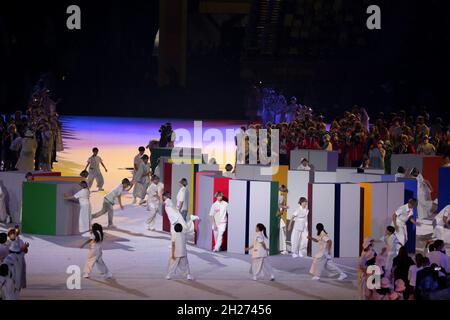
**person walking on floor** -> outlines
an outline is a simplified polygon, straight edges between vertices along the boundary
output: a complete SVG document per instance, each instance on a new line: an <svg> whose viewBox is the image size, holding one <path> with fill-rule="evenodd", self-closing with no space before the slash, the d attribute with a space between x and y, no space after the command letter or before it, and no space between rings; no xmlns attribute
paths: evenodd
<svg viewBox="0 0 450 320"><path fill-rule="evenodd" d="M328 236L327 232L326 232L322 223L318 223L316 226L317 234L317 238L308 236L310 237L307 238L319 244L319 251L314 255L313 262L310 269L310 272L313 276L312 280L320 280L321 275L324 269L326 269L333 275L339 275L338 280L343 280L347 278L347 276L334 262L331 256L331 252L332 240Z"/></svg>
<svg viewBox="0 0 450 320"><path fill-rule="evenodd" d="M86 166L84 169L85 171L89 166L89 174L87 180L89 188L91 188L94 180L95 178L97 185L98 191L103 191L104 179L100 169L100 164L104 169L106 173L108 171L107 170L103 162L101 157L98 156L99 149L95 146L92 150L92 156L88 158Z"/></svg>
<svg viewBox="0 0 450 320"><path fill-rule="evenodd" d="M263 273L270 277L270 281L274 281L275 277L272 268L270 264L267 260L269 248L268 249L266 228L262 223L258 223L256 227L256 232L255 239L252 246L245 249L251 252L251 265L250 272L253 276L253 280L257 281L259 276Z"/></svg>
<svg viewBox="0 0 450 320"><path fill-rule="evenodd" d="M169 268L168 273L166 277L167 281L171 279L173 275L177 274L179 272L185 275L188 280L194 280L190 273L190 269L187 255L186 240L186 235L183 231L183 227L180 223L176 223L174 227L174 232L172 233L171 240L172 244L171 249L171 255L169 263Z"/></svg>
<svg viewBox="0 0 450 320"><path fill-rule="evenodd" d="M83 243L81 247L82 248L89 244L89 248L88 257L83 269L83 278L89 278L93 267L96 265L102 275L106 280L112 278L112 274L107 267L103 260L102 244L104 239L103 229L101 225L95 222L92 226L91 235L90 239Z"/></svg>
<svg viewBox="0 0 450 320"><path fill-rule="evenodd" d="M116 199L122 211L124 208L122 204L121 196L124 191L129 191L132 185L126 177L121 183L104 197L103 205L101 210L97 212L92 215L92 219L97 218L107 213L108 215L108 228L114 227L113 220L114 214L114 210L113 206L114 206Z"/></svg>

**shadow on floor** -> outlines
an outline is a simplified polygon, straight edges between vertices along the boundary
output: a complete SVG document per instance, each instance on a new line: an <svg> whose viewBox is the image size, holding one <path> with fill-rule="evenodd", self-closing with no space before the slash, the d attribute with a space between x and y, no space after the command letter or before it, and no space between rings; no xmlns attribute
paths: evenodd
<svg viewBox="0 0 450 320"><path fill-rule="evenodd" d="M231 299L239 299L238 297L234 296L231 294L222 290L203 284L197 281L181 280L175 280L177 283L203 291L209 293L216 295L223 296L227 297Z"/></svg>
<svg viewBox="0 0 450 320"><path fill-rule="evenodd" d="M94 279L88 279L91 281L98 283L102 285L108 286L112 288L120 290L128 294L133 295L140 298L150 298L148 295L141 291L135 289L131 289L125 286L120 284L116 279L110 279L102 281Z"/></svg>

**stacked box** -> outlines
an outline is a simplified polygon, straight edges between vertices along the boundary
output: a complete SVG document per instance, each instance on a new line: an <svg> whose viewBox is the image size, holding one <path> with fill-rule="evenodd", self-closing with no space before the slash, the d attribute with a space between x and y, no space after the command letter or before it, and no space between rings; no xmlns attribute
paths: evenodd
<svg viewBox="0 0 450 320"><path fill-rule="evenodd" d="M316 229L317 223L322 223L329 236L332 240L332 251L334 257L358 257L360 253L360 245L362 241L361 218L361 189L358 184L348 183L310 183L308 190L309 204L308 229L310 236L317 236ZM308 244L308 256L314 256L317 252L318 246L309 241Z"/></svg>
<svg viewBox="0 0 450 320"><path fill-rule="evenodd" d="M274 181L279 182L280 185L287 185L288 177L287 179L288 171L288 166L284 165L280 165L271 167L270 165L265 166L263 165L237 164L235 170L235 179L258 181Z"/></svg>
<svg viewBox="0 0 450 320"><path fill-rule="evenodd" d="M64 200L64 194L74 195L81 188L75 183L60 181L48 181L46 182L25 182L23 185L23 201L22 224L22 229L24 233L44 235L71 235L78 234L79 209L79 205L74 202Z"/></svg>
<svg viewBox="0 0 450 320"><path fill-rule="evenodd" d="M150 148L150 161L152 170L154 173L160 157L166 157L171 159L171 162L177 163L181 163L187 161L191 163L203 163L204 158L201 152L201 149L197 148L187 148L183 147L169 148L156 148ZM188 154L190 155L188 160L186 159ZM205 159L207 162L207 156Z"/></svg>
<svg viewBox="0 0 450 320"><path fill-rule="evenodd" d="M229 196L229 184L230 178L220 177L221 176L199 175L198 192L198 209L196 213L200 219L200 222L196 223L196 239L198 247L208 250L212 250L215 243L212 230L212 226L209 215L210 209L215 200L215 196L216 192L222 192L224 196L224 200L228 202ZM226 250L227 240L227 232L225 232L222 244L222 250Z"/></svg>
<svg viewBox="0 0 450 320"><path fill-rule="evenodd" d="M254 239L256 225L260 223L264 224L267 230L267 234L269 241L269 254L273 255L278 254L279 230L277 214L278 208L278 192L279 186L278 182L252 181L250 182L249 209L250 214L249 217L249 243L252 243Z"/></svg>
<svg viewBox="0 0 450 320"><path fill-rule="evenodd" d="M439 177L439 168L443 165L443 161L442 157L436 156L426 156L414 154L393 154L391 160L391 174L395 174L399 166L403 166L408 173L412 168L417 168L421 172L425 179L429 181L433 187L432 198L433 200L438 196L439 185L438 181Z"/></svg>
<svg viewBox="0 0 450 320"><path fill-rule="evenodd" d="M5 203L8 213L11 217L12 223L21 223L22 194L22 184L25 180L25 175L23 172L13 171L9 171L7 172L0 172L0 185L5 195ZM54 177L60 176L62 174L59 172L45 172L37 171L32 173L32 179L39 177L53 176Z"/></svg>
<svg viewBox="0 0 450 320"><path fill-rule="evenodd" d="M450 167L441 167L439 170L439 182L438 203L438 210L440 211L446 206L450 204Z"/></svg>
<svg viewBox="0 0 450 320"><path fill-rule="evenodd" d="M376 239L380 239L385 234L385 230L387 226L392 224L392 214L397 208L403 204L404 194L404 184L400 182L395 183L375 182L373 183L360 183L361 188L363 188L364 196L363 221L363 238L372 237Z"/></svg>
<svg viewBox="0 0 450 320"><path fill-rule="evenodd" d="M195 199L196 181L195 177L197 172L211 171L218 172L219 166L217 165L201 164L182 164L164 163L164 184L165 190L171 193L173 203L176 204L176 197L180 188L179 182L182 178L186 178L188 182L187 190L188 194L188 215L194 214L195 204ZM169 232L170 230L170 223L166 213L163 209L163 221L162 230Z"/></svg>
<svg viewBox="0 0 450 320"><path fill-rule="evenodd" d="M80 176L34 176L33 179L33 181L37 182L54 181L62 181L69 182L80 183L81 181L85 181L85 178L84 178Z"/></svg>
<svg viewBox="0 0 450 320"><path fill-rule="evenodd" d="M250 181L244 180L230 180L229 185L229 205L228 209L229 213L228 220L228 245L227 250L228 252L244 254L245 252L245 248L249 246L250 236L249 230L250 208Z"/></svg>
<svg viewBox="0 0 450 320"><path fill-rule="evenodd" d="M292 150L290 154L290 169L295 170L299 167L301 163L301 159L305 158L309 160L310 165L314 170L327 171L336 171L338 163L338 151L313 150L301 149L296 150Z"/></svg>

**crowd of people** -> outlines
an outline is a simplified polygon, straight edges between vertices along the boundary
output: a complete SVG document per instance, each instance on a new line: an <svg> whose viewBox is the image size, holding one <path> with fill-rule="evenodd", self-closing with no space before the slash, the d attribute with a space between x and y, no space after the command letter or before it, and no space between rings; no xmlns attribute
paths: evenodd
<svg viewBox="0 0 450 320"><path fill-rule="evenodd" d="M450 152L450 121L437 117L432 119L424 108L416 118L402 110L387 115L382 112L378 113L372 124L369 124L369 114L363 107L355 106L340 117L331 120L327 123L324 116L314 114L311 108L298 104L296 98L292 97L288 104L282 94L277 94L271 89L266 89L267 93L263 96L258 114L261 119L261 123L251 124L247 127L241 127L243 132L249 129L267 129L269 133L273 129L279 129L279 136L280 164L288 164L290 151L296 149L311 149L333 151L337 151L339 156L338 165L344 167L367 167L384 169L387 173L391 173L391 154L407 154L442 155L447 163Z"/></svg>
<svg viewBox="0 0 450 320"><path fill-rule="evenodd" d="M62 133L62 129L58 114L56 112L56 103L50 96L50 92L40 81L34 88L26 112L16 111L13 116L7 114L4 117L0 115L0 170L5 171L10 171L19 170L24 172L41 170L46 171L51 171L54 162L57 162L56 153L63 150Z"/></svg>

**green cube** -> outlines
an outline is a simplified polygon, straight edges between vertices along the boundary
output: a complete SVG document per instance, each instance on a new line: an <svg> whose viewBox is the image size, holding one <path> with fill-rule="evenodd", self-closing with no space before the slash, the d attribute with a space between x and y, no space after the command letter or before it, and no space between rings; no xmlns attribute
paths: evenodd
<svg viewBox="0 0 450 320"><path fill-rule="evenodd" d="M64 200L64 194L72 195L81 189L78 184L72 182L56 181L46 181L44 182L26 182L23 184L22 221L22 229L24 233L44 235L69 235L78 234L79 206L77 203Z"/></svg>

